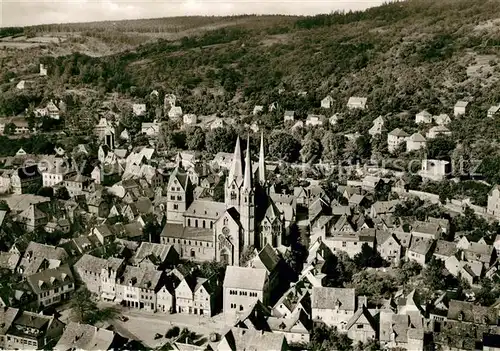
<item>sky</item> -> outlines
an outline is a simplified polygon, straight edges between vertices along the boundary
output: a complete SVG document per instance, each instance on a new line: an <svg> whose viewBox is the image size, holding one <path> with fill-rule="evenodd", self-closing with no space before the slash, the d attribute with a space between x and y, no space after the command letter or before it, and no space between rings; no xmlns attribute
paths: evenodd
<svg viewBox="0 0 500 351"><path fill-rule="evenodd" d="M79 22L164 17L198 15L266 14L309 15L321 13L329 13L336 10L358 10L382 4L383 0L269 0L265 1L235 0L152 0L52 0L0 0L0 27L33 25L37 24Z"/></svg>

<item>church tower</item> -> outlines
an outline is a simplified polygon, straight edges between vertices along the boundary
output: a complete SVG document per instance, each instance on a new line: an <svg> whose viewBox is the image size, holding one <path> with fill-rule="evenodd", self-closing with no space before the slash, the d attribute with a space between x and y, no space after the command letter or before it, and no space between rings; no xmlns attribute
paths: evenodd
<svg viewBox="0 0 500 351"><path fill-rule="evenodd" d="M254 246L255 242L255 192L252 174L253 173L250 155L250 139L247 142L247 148L245 160L245 169L243 185L241 193L240 219L243 230L244 247Z"/></svg>
<svg viewBox="0 0 500 351"><path fill-rule="evenodd" d="M239 211L241 202L241 188L243 184L243 160L241 147L240 140L239 136L238 136L233 157L231 168L228 176L225 183L225 203L227 209L234 207Z"/></svg>
<svg viewBox="0 0 500 351"><path fill-rule="evenodd" d="M259 155L259 161L258 166L259 174L258 172L259 178L259 182L261 186L261 187L265 188L267 183L266 176L265 156L264 145L264 141L263 132L261 132L260 148Z"/></svg>

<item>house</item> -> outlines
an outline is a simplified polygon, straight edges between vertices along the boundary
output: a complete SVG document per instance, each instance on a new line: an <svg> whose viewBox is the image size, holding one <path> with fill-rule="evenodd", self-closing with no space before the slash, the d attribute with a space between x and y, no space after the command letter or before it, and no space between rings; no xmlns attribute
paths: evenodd
<svg viewBox="0 0 500 351"><path fill-rule="evenodd" d="M197 115L193 114L185 114L183 117L183 124L186 125L195 125L197 122Z"/></svg>
<svg viewBox="0 0 500 351"><path fill-rule="evenodd" d="M368 133L373 137L377 135L383 134L382 133L384 129L384 124L385 122L382 116L378 116L373 122L373 126L369 129Z"/></svg>
<svg viewBox="0 0 500 351"><path fill-rule="evenodd" d="M111 301L115 300L116 294L116 280L122 273L125 267L124 259L115 258L113 257L104 259L85 254L75 263L74 268L75 272L80 280L84 283L88 290L104 300Z"/></svg>
<svg viewBox="0 0 500 351"><path fill-rule="evenodd" d="M132 107L132 109L134 116L138 117L140 116L144 116L146 113L146 104L133 104Z"/></svg>
<svg viewBox="0 0 500 351"><path fill-rule="evenodd" d="M433 240L416 237L411 239L411 243L406 253L406 258L409 260L414 261L418 263L422 266L425 266L427 262L431 259L435 242Z"/></svg>
<svg viewBox="0 0 500 351"><path fill-rule="evenodd" d="M418 173L422 178L429 179L435 181L440 181L447 177L451 172L451 162L444 160L433 160L423 159L421 169Z"/></svg>
<svg viewBox="0 0 500 351"><path fill-rule="evenodd" d="M175 303L174 307L175 311L179 313L200 315L201 316L212 316L216 313L219 306L219 299L221 291L218 281L218 277L214 275L209 278L196 277L187 272L186 274L182 274L180 282L175 288Z"/></svg>
<svg viewBox="0 0 500 351"><path fill-rule="evenodd" d="M13 117L9 118L0 118L0 135L15 134L13 135L29 134L31 131L29 124L26 118L22 117ZM7 126L11 127L13 128L6 129Z"/></svg>
<svg viewBox="0 0 500 351"><path fill-rule="evenodd" d="M443 261L445 261L449 258L456 254L457 250L457 248L456 243L443 240L437 240L435 248L433 255L434 257Z"/></svg>
<svg viewBox="0 0 500 351"><path fill-rule="evenodd" d="M326 109L330 109L334 101L332 97L329 95L327 96L321 100L321 107Z"/></svg>
<svg viewBox="0 0 500 351"><path fill-rule="evenodd" d="M11 177L11 187L14 194L23 194L27 192L31 192L41 187L42 183L42 176L38 169L38 165L32 165L19 168L14 173Z"/></svg>
<svg viewBox="0 0 500 351"><path fill-rule="evenodd" d="M25 251L17 268L17 272L24 277L28 276L46 269L50 269L58 267L68 259L68 255L63 248L42 244L34 242L30 242L26 248Z"/></svg>
<svg viewBox="0 0 500 351"><path fill-rule="evenodd" d="M45 65L44 64L40 64L39 67L39 75L42 76L47 76L47 69Z"/></svg>
<svg viewBox="0 0 500 351"><path fill-rule="evenodd" d="M388 134L387 139L388 146L388 150L389 152L393 152L397 150L400 145L404 143L407 139L409 135L403 130L398 128L396 128Z"/></svg>
<svg viewBox="0 0 500 351"><path fill-rule="evenodd" d="M36 204L31 204L28 208L19 214L17 220L27 232L33 232L37 229L43 228L47 224L48 220L48 216L38 208Z"/></svg>
<svg viewBox="0 0 500 351"><path fill-rule="evenodd" d="M177 264L179 260L179 255L173 246L171 245L160 244L151 242L142 242L136 252L132 260L134 265L143 268L150 268L154 269L163 270L168 267L171 267Z"/></svg>
<svg viewBox="0 0 500 351"><path fill-rule="evenodd" d="M348 322L345 328L347 331L347 336L354 342L368 343L369 342L377 339L379 330L377 322L375 319L366 307L362 304Z"/></svg>
<svg viewBox="0 0 500 351"><path fill-rule="evenodd" d="M288 344L301 343L308 343L310 340L310 335L312 332L312 323L308 315L301 309L297 314L290 317L268 317L266 321L271 331L276 334L280 334L284 335Z"/></svg>
<svg viewBox="0 0 500 351"><path fill-rule="evenodd" d="M53 349L56 351L79 350L109 350L114 349L114 342L116 342L116 335L113 331L103 328L104 327L99 328L92 325L78 323L76 322L69 322L64 328L63 334Z"/></svg>
<svg viewBox="0 0 500 351"><path fill-rule="evenodd" d="M347 330L348 323L354 315L356 310L356 302L355 289L347 288L313 287L311 296L312 318L313 322L318 323L323 323L329 326L335 327L341 332L346 332Z"/></svg>
<svg viewBox="0 0 500 351"><path fill-rule="evenodd" d="M289 349L287 341L284 334L240 328L232 328L225 333L214 351L233 351L250 350L289 351Z"/></svg>
<svg viewBox="0 0 500 351"><path fill-rule="evenodd" d="M26 81L24 80L22 80L18 82L16 86L16 89L20 90L24 90L26 86Z"/></svg>
<svg viewBox="0 0 500 351"><path fill-rule="evenodd" d="M430 128L426 135L428 139L432 139L437 137L441 135L442 136L451 136L452 134L450 130L444 126L440 125Z"/></svg>
<svg viewBox="0 0 500 351"><path fill-rule="evenodd" d="M440 126L448 125L451 121L450 117L446 114L439 114L441 115L433 116L433 118L435 123Z"/></svg>
<svg viewBox="0 0 500 351"><path fill-rule="evenodd" d="M55 317L26 311L19 311L18 309L8 308L0 311L0 319L3 321L1 330L0 341L2 348L9 350L30 350L43 349L51 340L56 340L62 335L64 324Z"/></svg>
<svg viewBox="0 0 500 351"><path fill-rule="evenodd" d="M226 272L223 285L223 311L227 320L236 317L258 300L267 305L271 296L271 292L269 288L269 282L267 269L232 266L228 266Z"/></svg>
<svg viewBox="0 0 500 351"><path fill-rule="evenodd" d="M458 100L454 107L454 116L457 117L465 115L467 112L467 108L469 104L469 102L460 100L459 102Z"/></svg>
<svg viewBox="0 0 500 351"><path fill-rule="evenodd" d="M377 251L380 253L381 257L387 261L397 265L400 261L403 253L403 247L397 237L393 234L387 232L381 231L377 231L376 237L377 243Z"/></svg>
<svg viewBox="0 0 500 351"><path fill-rule="evenodd" d="M326 116L322 115L309 114L306 119L305 125L308 126L322 126Z"/></svg>
<svg viewBox="0 0 500 351"><path fill-rule="evenodd" d="M474 304L474 303L456 300L449 300L449 305L447 317L447 321L457 321L462 323L466 323L470 325L497 325L497 320L498 318L494 309L487 307Z"/></svg>
<svg viewBox="0 0 500 351"><path fill-rule="evenodd" d="M139 309L143 309L148 311L155 312L157 308L157 301L156 294L161 288L164 275L162 271L147 269L131 266L126 266L121 274L116 281L116 297L124 306Z"/></svg>
<svg viewBox="0 0 500 351"><path fill-rule="evenodd" d="M47 103L46 108L46 109L48 113L48 117L58 120L60 119L60 110L58 106L51 100Z"/></svg>
<svg viewBox="0 0 500 351"><path fill-rule="evenodd" d="M67 264L55 268L46 270L31 275L27 277L27 281L31 289L36 296L39 306L44 307L59 303L63 301L69 300L72 293L75 289L75 282L71 270Z"/></svg>
<svg viewBox="0 0 500 351"><path fill-rule="evenodd" d="M146 135L149 136L158 136L160 133L161 123L160 123L156 120L152 121L154 122L142 123L141 126L141 133Z"/></svg>
<svg viewBox="0 0 500 351"><path fill-rule="evenodd" d="M384 183L384 181L379 177L368 175L363 178L361 188L368 191L373 191L379 187L380 185Z"/></svg>
<svg viewBox="0 0 500 351"><path fill-rule="evenodd" d="M333 114L329 119L329 124L333 126L337 125L342 119L342 117L341 115L336 113L337 114Z"/></svg>
<svg viewBox="0 0 500 351"><path fill-rule="evenodd" d="M264 110L264 106L262 105L255 105L252 114L255 115L262 113Z"/></svg>
<svg viewBox="0 0 500 351"><path fill-rule="evenodd" d="M178 120L183 116L183 112L181 107L179 106L172 106L168 112L168 117L172 120Z"/></svg>
<svg viewBox="0 0 500 351"><path fill-rule="evenodd" d="M285 111L284 116L284 123L289 122L293 122L295 118L295 111Z"/></svg>
<svg viewBox="0 0 500 351"><path fill-rule="evenodd" d="M488 194L487 207L487 213L495 217L500 218L500 187L499 185L495 185L490 191Z"/></svg>
<svg viewBox="0 0 500 351"><path fill-rule="evenodd" d="M430 113L425 110L422 111L416 114L415 119L415 123L418 124L429 124L433 122L433 117Z"/></svg>
<svg viewBox="0 0 500 351"><path fill-rule="evenodd" d="M403 349L415 351L424 351L424 329L422 319L419 315L413 314L395 314L391 311L381 311L379 317L379 339L382 349Z"/></svg>
<svg viewBox="0 0 500 351"><path fill-rule="evenodd" d="M350 97L347 104L347 108L352 109L359 109L363 110L366 108L367 98L363 97Z"/></svg>
<svg viewBox="0 0 500 351"><path fill-rule="evenodd" d="M378 201L372 204L370 211L370 217L374 218L378 216L388 215L393 214L395 210L397 205L400 204L400 200L391 200L389 201Z"/></svg>
<svg viewBox="0 0 500 351"><path fill-rule="evenodd" d="M462 258L468 262L474 263L478 263L486 269L490 268L491 265L496 261L497 255L495 248L491 245L483 244L474 242L470 242L469 246L462 250Z"/></svg>
<svg viewBox="0 0 500 351"><path fill-rule="evenodd" d="M95 184L94 179L83 175L77 172L71 172L66 174L65 174L63 183L69 193L70 197L74 197L80 195L84 195L84 193L90 193L95 191Z"/></svg>
<svg viewBox="0 0 500 351"><path fill-rule="evenodd" d="M418 150L427 148L426 147L426 139L419 133L414 133L408 138L406 142L406 146L407 152Z"/></svg>
<svg viewBox="0 0 500 351"><path fill-rule="evenodd" d="M299 120L300 121L298 121L294 124L293 125L291 128L292 132L293 131L300 129L304 127L304 122Z"/></svg>
<svg viewBox="0 0 500 351"><path fill-rule="evenodd" d="M491 118L495 117L500 110L500 105L495 105L497 106L492 106L488 109L487 113L487 117L490 118Z"/></svg>
<svg viewBox="0 0 500 351"><path fill-rule="evenodd" d="M443 232L443 231L439 224L434 222L418 221L414 221L411 226L411 233L413 237L418 237L426 239L439 240Z"/></svg>
<svg viewBox="0 0 500 351"><path fill-rule="evenodd" d="M324 243L330 248L333 253L342 252L347 253L349 257L353 258L356 254L360 253L364 244L366 244L373 248L375 244L375 237L370 235L364 235L361 233L353 233L355 229L348 225L346 232L336 232L331 234L334 234L323 239ZM336 227L332 228L332 231L338 228L336 222Z"/></svg>

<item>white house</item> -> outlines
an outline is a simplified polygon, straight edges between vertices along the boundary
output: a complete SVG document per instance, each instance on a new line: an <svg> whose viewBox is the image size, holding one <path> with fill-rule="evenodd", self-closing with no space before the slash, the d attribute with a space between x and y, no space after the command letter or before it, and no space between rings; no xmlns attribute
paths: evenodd
<svg viewBox="0 0 500 351"><path fill-rule="evenodd" d="M441 126L448 125L451 121L450 117L446 114L439 114L441 115L433 116L433 118L435 123Z"/></svg>
<svg viewBox="0 0 500 351"><path fill-rule="evenodd" d="M393 131L389 133L387 137L388 149L389 152L393 152L396 151L399 146L406 141L409 135L403 130L399 128L397 128L393 130Z"/></svg>
<svg viewBox="0 0 500 351"><path fill-rule="evenodd" d="M462 116L466 114L469 103L466 101L458 100L454 107L454 116L457 117Z"/></svg>
<svg viewBox="0 0 500 351"><path fill-rule="evenodd" d="M26 86L26 82L25 80L21 80L21 82L20 80L16 86L16 89L20 90L24 90Z"/></svg>
<svg viewBox="0 0 500 351"><path fill-rule="evenodd" d="M306 119L306 123L305 121L306 126L322 126L324 121L325 117L326 116L322 115L309 114Z"/></svg>
<svg viewBox="0 0 500 351"><path fill-rule="evenodd" d="M149 123L149 122L141 124L141 132L142 134L146 134L148 136L157 136L161 133L160 132L161 123L160 123L156 120L152 121L154 122Z"/></svg>
<svg viewBox="0 0 500 351"><path fill-rule="evenodd" d="M168 117L173 120L176 120L182 117L183 115L182 108L179 106L172 106L169 111L168 113Z"/></svg>
<svg viewBox="0 0 500 351"><path fill-rule="evenodd" d="M487 211L487 213L491 215L496 217L500 217L500 187L499 185L495 185L490 191L488 194Z"/></svg>
<svg viewBox="0 0 500 351"><path fill-rule="evenodd" d="M288 122L289 121L293 122L295 118L295 111L285 111L284 116L284 122Z"/></svg>
<svg viewBox="0 0 500 351"><path fill-rule="evenodd" d="M414 133L408 138L406 143L407 151L412 151L422 149L426 147L426 139L419 133Z"/></svg>
<svg viewBox="0 0 500 351"><path fill-rule="evenodd" d="M380 135L382 132L384 128L384 120L382 116L378 116L373 122L373 126L370 129L368 133L373 137L376 135Z"/></svg>
<svg viewBox="0 0 500 351"><path fill-rule="evenodd" d="M451 131L447 128L441 125L440 125L432 127L429 131L428 131L426 136L427 136L428 139L432 139L437 137L439 135L447 136L451 136Z"/></svg>
<svg viewBox="0 0 500 351"><path fill-rule="evenodd" d="M346 332L346 328L349 321L354 315L356 308L356 302L355 289L349 288L313 287L312 292L311 301L312 313L311 317L314 322L322 322L329 326L336 327L341 332Z"/></svg>
<svg viewBox="0 0 500 351"><path fill-rule="evenodd" d="M333 98L329 95L327 96L321 100L321 107L326 109L330 109L333 102Z"/></svg>
<svg viewBox="0 0 500 351"><path fill-rule="evenodd" d="M263 112L264 108L264 106L260 105L256 105L253 110L253 115L256 115Z"/></svg>
<svg viewBox="0 0 500 351"><path fill-rule="evenodd" d="M427 124L432 123L433 119L433 117L428 111L424 110L416 114L415 119L415 123L420 124L420 123Z"/></svg>
<svg viewBox="0 0 500 351"><path fill-rule="evenodd" d="M348 101L347 106L350 109L360 109L364 110L366 108L367 98L363 97L350 97Z"/></svg>
<svg viewBox="0 0 500 351"><path fill-rule="evenodd" d="M134 104L132 105L133 113L136 116L144 116L146 113L146 105L144 104Z"/></svg>
<svg viewBox="0 0 500 351"><path fill-rule="evenodd" d="M193 125L197 123L197 116L194 114L185 114L183 117L183 121L184 125Z"/></svg>
<svg viewBox="0 0 500 351"><path fill-rule="evenodd" d="M487 113L487 117L489 118L493 118L498 112L500 109L500 105L495 105L497 106L491 106L488 111Z"/></svg>
<svg viewBox="0 0 500 351"><path fill-rule="evenodd" d="M451 165L449 161L441 160L431 160L423 159L421 169L418 174L423 178L431 179L435 181L440 181L444 179L451 171Z"/></svg>
<svg viewBox="0 0 500 351"><path fill-rule="evenodd" d="M338 123L342 118L339 114L336 114L332 115L329 119L329 124L333 126L338 124Z"/></svg>
<svg viewBox="0 0 500 351"><path fill-rule="evenodd" d="M47 76L47 69L44 64L40 64L39 67L39 75L42 76Z"/></svg>

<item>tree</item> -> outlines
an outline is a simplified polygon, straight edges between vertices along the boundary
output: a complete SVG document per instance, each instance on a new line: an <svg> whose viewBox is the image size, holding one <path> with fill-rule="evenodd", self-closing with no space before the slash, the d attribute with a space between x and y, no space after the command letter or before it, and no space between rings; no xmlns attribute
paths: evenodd
<svg viewBox="0 0 500 351"><path fill-rule="evenodd" d="M57 189L55 193L55 197L62 200L66 200L70 199L70 196L68 191L66 187L61 187Z"/></svg>
<svg viewBox="0 0 500 351"><path fill-rule="evenodd" d="M147 214L145 217L145 225L143 229L143 241L152 242L159 242L160 236L160 234L163 228L160 225L157 221L153 214Z"/></svg>
<svg viewBox="0 0 500 351"><path fill-rule="evenodd" d="M321 156L321 146L319 142L315 139L312 133L308 133L305 137L302 143L302 147L300 151L301 158L304 163L317 163Z"/></svg>
<svg viewBox="0 0 500 351"><path fill-rule="evenodd" d="M428 141L427 145L428 155L427 157L430 159L445 160L449 160L451 157L451 155L455 148L455 143L450 137L438 135L437 137L432 139Z"/></svg>
<svg viewBox="0 0 500 351"><path fill-rule="evenodd" d="M205 132L199 126L195 126L193 127L189 127L186 131L186 143L189 150L196 150L200 151L204 149L205 147Z"/></svg>
<svg viewBox="0 0 500 351"><path fill-rule="evenodd" d="M41 187L38 191L37 195L47 197L53 197L54 195L54 193L53 188L49 187Z"/></svg>
<svg viewBox="0 0 500 351"><path fill-rule="evenodd" d="M417 262L413 261L407 261L403 263L403 265L398 269L397 274L397 280L399 285L407 283L412 277L419 275L422 269L422 268Z"/></svg>
<svg viewBox="0 0 500 351"><path fill-rule="evenodd" d="M370 246L366 243L364 243L361 248L361 252L355 255L353 260L356 265L359 269L363 269L369 267L376 268L381 267L385 263L379 252L375 250Z"/></svg>
<svg viewBox="0 0 500 351"><path fill-rule="evenodd" d="M234 152L234 147L237 137L236 133L233 128L217 128L209 131L206 135L206 147L209 152L215 154L219 152Z"/></svg>
<svg viewBox="0 0 500 351"><path fill-rule="evenodd" d="M299 156L300 147L300 143L291 135L285 132L278 132L272 134L270 143L269 148L269 153L278 159L287 162L294 162L298 160Z"/></svg>
<svg viewBox="0 0 500 351"><path fill-rule="evenodd" d="M16 125L14 123L10 122L11 123L6 124L4 128L4 134L7 135L14 135L16 130Z"/></svg>
<svg viewBox="0 0 500 351"><path fill-rule="evenodd" d="M323 150L322 155L323 159L330 162L334 162L338 160L342 154L342 150L344 149L345 145L345 137L342 135L335 134L331 131L327 131L321 140L321 145Z"/></svg>
<svg viewBox="0 0 500 351"><path fill-rule="evenodd" d="M428 264L424 269L422 275L423 280L427 287L432 291L441 290L446 288L446 283L445 278L443 274L444 269L445 269L443 261L439 260L434 257L432 257Z"/></svg>
<svg viewBox="0 0 500 351"><path fill-rule="evenodd" d="M346 334L339 333L336 328L327 326L323 324L319 326L314 328L312 335L311 340L307 348L308 349L316 351L326 351L337 350L341 351L348 350L352 350L352 341L348 338Z"/></svg>

